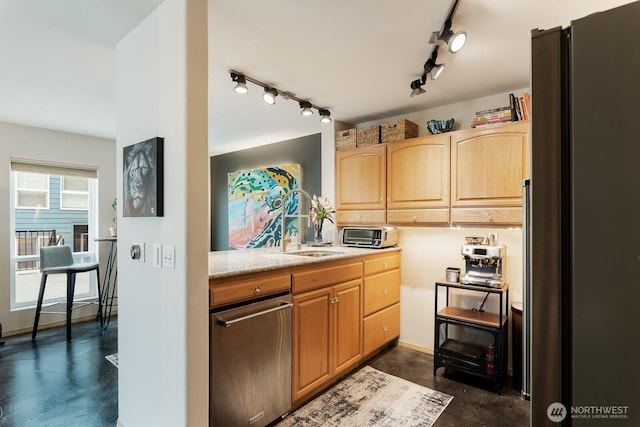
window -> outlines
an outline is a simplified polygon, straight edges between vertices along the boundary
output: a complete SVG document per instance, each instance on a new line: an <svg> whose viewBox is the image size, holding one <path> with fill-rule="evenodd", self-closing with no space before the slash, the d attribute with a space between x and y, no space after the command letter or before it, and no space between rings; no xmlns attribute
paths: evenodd
<svg viewBox="0 0 640 427"><path fill-rule="evenodd" d="M16 172L16 208L21 209L49 209L49 175L26 172Z"/></svg>
<svg viewBox="0 0 640 427"><path fill-rule="evenodd" d="M39 269L39 249L44 246L59 245L71 246L76 262L88 262L96 259L95 248L91 236L97 225L96 209L97 191L97 171L62 168L45 165L32 165L11 161L11 185L13 190L11 200L11 284L11 310L34 307L37 301L41 275ZM48 280L43 302L48 303L66 300L66 275L51 275ZM95 298L97 294L96 274L78 273L76 280L76 298Z"/></svg>
<svg viewBox="0 0 640 427"><path fill-rule="evenodd" d="M60 209L79 210L88 210L88 178L71 176L61 176L60 201Z"/></svg>

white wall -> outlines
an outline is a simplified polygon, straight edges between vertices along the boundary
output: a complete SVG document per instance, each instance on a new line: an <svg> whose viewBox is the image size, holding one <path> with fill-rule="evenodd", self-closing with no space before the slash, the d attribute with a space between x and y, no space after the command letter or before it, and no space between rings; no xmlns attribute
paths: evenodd
<svg viewBox="0 0 640 427"><path fill-rule="evenodd" d="M119 301L119 425L130 427L143 426L199 426L208 424L208 214L207 95L207 0L166 0L117 45L117 161L119 171L123 164L122 147L157 136L164 137L164 218L121 218L118 223ZM152 264L153 247L158 244L175 246L175 268L154 268ZM130 244L143 242L146 248L146 262L133 261L128 257ZM119 197L122 198L122 177L118 176Z"/></svg>
<svg viewBox="0 0 640 427"><path fill-rule="evenodd" d="M0 319L5 333L10 334L31 331L35 309L28 309L10 312L10 280L11 272L9 247L10 215L10 160L14 158L25 159L71 165L78 165L98 168L99 181L98 194L99 236L108 236L112 215L111 202L116 195L115 180L116 161L115 154L115 141L107 139L30 127L0 122L0 157L4 160L0 165L0 198L3 202L0 208L0 221L3 225L0 230L4 244L0 246L0 275L3 279L0 288ZM40 329L48 324L64 322L64 317L42 315L40 322ZM74 317L80 317L95 313L95 306L74 311ZM109 246L99 245L101 263L105 263Z"/></svg>
<svg viewBox="0 0 640 427"><path fill-rule="evenodd" d="M480 228L466 227L453 229L445 227L401 227L399 245L402 249L401 280L401 341L432 352L434 345L434 296L435 282L444 279L446 267L459 267L464 274L465 267L460 250L466 236L485 236L491 232L498 233L499 244L506 246L506 261L504 267L506 281L509 285L510 300L507 307L510 315L511 302L522 302L522 230L513 228ZM483 300L485 293L472 293L465 297L451 300L457 305L467 308L476 308L476 302ZM497 298L490 296L484 309L491 312L498 312ZM440 289L439 306L443 306L444 292Z"/></svg>

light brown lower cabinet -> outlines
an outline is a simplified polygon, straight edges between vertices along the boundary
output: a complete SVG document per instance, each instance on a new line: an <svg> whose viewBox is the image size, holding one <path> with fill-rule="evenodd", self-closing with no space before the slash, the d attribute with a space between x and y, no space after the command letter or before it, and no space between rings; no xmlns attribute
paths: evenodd
<svg viewBox="0 0 640 427"><path fill-rule="evenodd" d="M295 270L292 275L293 302L292 379L292 404L296 406L362 363L364 356L372 353L399 336L400 326L400 251L386 252L387 251L354 259L318 264L313 267L302 267Z"/></svg>
<svg viewBox="0 0 640 427"><path fill-rule="evenodd" d="M363 346L363 356L365 357L391 341L399 337L400 331L400 253L384 254L366 259L364 263Z"/></svg>
<svg viewBox="0 0 640 427"><path fill-rule="evenodd" d="M302 293L293 296L293 358L292 363L293 373L292 398L295 403L317 390L336 376L358 363L362 358L362 279L356 279L347 282Z"/></svg>

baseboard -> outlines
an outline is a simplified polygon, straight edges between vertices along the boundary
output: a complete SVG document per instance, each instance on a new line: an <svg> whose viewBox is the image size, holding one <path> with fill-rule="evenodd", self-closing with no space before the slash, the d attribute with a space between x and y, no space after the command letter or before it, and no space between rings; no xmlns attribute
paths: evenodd
<svg viewBox="0 0 640 427"><path fill-rule="evenodd" d="M428 354L433 355L434 353L433 349L417 345L412 343L402 341L398 341L398 346L418 351L424 353Z"/></svg>
<svg viewBox="0 0 640 427"><path fill-rule="evenodd" d="M9 331L3 331L3 337L7 337L12 336L19 335L32 332L33 328L32 326L27 327ZM60 321L49 322L45 324L41 323L38 328L38 331L49 329L66 325L66 320L58 320ZM72 324L84 322L94 320L96 317L95 313L90 315L80 316L76 318L72 318ZM117 317L117 311L114 310L112 313L112 317Z"/></svg>

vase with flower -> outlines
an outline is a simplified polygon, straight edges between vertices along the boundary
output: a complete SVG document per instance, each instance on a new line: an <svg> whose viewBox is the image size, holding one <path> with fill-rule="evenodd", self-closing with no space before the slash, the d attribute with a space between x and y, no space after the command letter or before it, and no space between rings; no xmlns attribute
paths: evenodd
<svg viewBox="0 0 640 427"><path fill-rule="evenodd" d="M117 200L118 199L114 198L111 205L113 210L113 216L112 218L113 226L109 228L111 236L116 238L117 234Z"/></svg>
<svg viewBox="0 0 640 427"><path fill-rule="evenodd" d="M322 235L323 225L325 219L332 223L334 223L333 215L335 211L327 197L314 195L312 199L311 218L315 230L314 239L316 244L323 244L323 239Z"/></svg>

